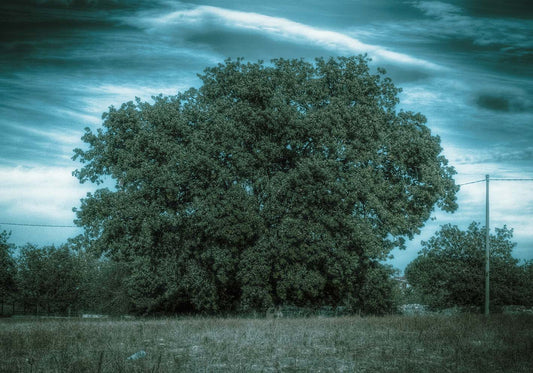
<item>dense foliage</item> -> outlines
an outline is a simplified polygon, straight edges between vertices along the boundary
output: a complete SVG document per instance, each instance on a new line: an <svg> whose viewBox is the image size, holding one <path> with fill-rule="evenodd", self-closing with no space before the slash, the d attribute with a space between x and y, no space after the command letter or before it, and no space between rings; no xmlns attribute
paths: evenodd
<svg viewBox="0 0 533 373"><path fill-rule="evenodd" d="M66 245L58 248L53 246L41 247L30 244L21 247L17 262L17 274L18 298L27 308L44 309L48 312L56 312L63 313L68 312L69 308L76 303L78 296L78 287L80 280L76 258Z"/></svg>
<svg viewBox="0 0 533 373"><path fill-rule="evenodd" d="M114 189L102 188L86 197L77 211L77 224L85 228L86 247L129 265L134 269L130 281L137 284L135 297L140 308L148 311L162 309L207 311L261 309L282 304L301 306L344 305L365 312L383 312L385 303L373 298L381 291L372 288L379 278L388 278L388 270L378 262L420 230L436 205L447 211L456 210L454 172L442 155L439 138L430 134L424 115L396 110L399 91L381 69L375 75L370 71L367 57L327 59L317 59L315 65L301 60L274 60L269 64L227 60L201 74L202 86L171 97L154 97L154 103L127 102L118 109L112 107L104 115L103 127L94 132L88 129L83 138L89 149L75 149L75 157L85 165L74 173L81 182L116 182Z"/></svg>
<svg viewBox="0 0 533 373"><path fill-rule="evenodd" d="M41 314L76 315L81 311L90 313L107 314L126 314L133 310L131 299L126 281L132 271L123 263L112 261L105 258L98 258L91 254L78 249L72 242L58 247L52 246L41 247L31 244L18 247L8 242L9 234L3 231L0 235L0 316L14 314Z"/></svg>
<svg viewBox="0 0 533 373"><path fill-rule="evenodd" d="M77 265L77 271L79 275L79 281L77 285L78 296L75 305L76 309L88 313L119 315L124 315L129 313L133 310L132 305L131 298L128 294L126 281L131 271L125 263L113 261L106 258L98 258L91 254L83 251L76 251Z"/></svg>
<svg viewBox="0 0 533 373"><path fill-rule="evenodd" d="M472 223L466 231L452 225L446 225L429 240L422 243L422 249L416 259L408 265L405 272L409 283L423 298L432 307L441 308L455 306L482 306L484 302L485 248L486 229L477 223ZM532 266L531 262L520 265L519 261L512 257L512 250L516 244L512 242L512 230L505 227L495 229L495 234L490 236L490 302L492 306L519 304L533 306L533 287Z"/></svg>
<svg viewBox="0 0 533 373"><path fill-rule="evenodd" d="M93 255L80 249L78 243L74 240L65 245L39 247L29 244L19 248L7 242L8 236L6 232L1 236L5 245L10 249L3 263L9 263L10 280L0 300L0 315L23 314L36 314L77 315L81 313L120 315L136 312L195 312L188 298L167 298L163 290L171 283L178 281L172 262L162 260L156 263L146 256L139 256L131 262L118 261ZM412 286L401 291L391 276L393 270L376 263L367 269L365 282L361 288L359 296L361 310L385 311L405 302L429 303L436 308L455 306L479 306L483 301L483 250L475 245L483 243L484 231L474 223L467 231L461 231L452 226L445 226L436 237L424 244L425 255L421 255L408 266L407 274ZM491 238L495 252L492 259L491 282L492 312L499 312L499 305L511 304L533 306L533 261L520 263L508 255L514 245L511 241L511 230L503 227ZM321 307L312 305L299 307L285 305L281 308L284 315L345 314L354 311L346 307Z"/></svg>
<svg viewBox="0 0 533 373"><path fill-rule="evenodd" d="M8 242L10 233L6 231L2 231L0 234L0 299L3 301L11 297L16 290L16 281L15 283L16 269L15 262L12 255L13 245Z"/></svg>

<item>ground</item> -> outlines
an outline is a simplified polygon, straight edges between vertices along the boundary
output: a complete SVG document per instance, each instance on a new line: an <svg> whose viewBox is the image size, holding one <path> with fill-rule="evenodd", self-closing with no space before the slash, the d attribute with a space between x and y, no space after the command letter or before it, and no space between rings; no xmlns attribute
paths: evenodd
<svg viewBox="0 0 533 373"><path fill-rule="evenodd" d="M278 319L201 317L146 319L22 319L12 318L0 320L0 372L197 372L433 372L533 372L533 315L492 315L488 318L469 314L452 316L415 316L304 318L282 318Z"/></svg>

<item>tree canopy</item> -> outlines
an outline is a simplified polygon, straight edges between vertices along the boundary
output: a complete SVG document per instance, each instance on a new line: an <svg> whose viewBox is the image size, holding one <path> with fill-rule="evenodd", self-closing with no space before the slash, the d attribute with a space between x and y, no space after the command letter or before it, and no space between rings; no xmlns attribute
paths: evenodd
<svg viewBox="0 0 533 373"><path fill-rule="evenodd" d="M332 305L347 304L360 309L364 304L365 284L394 247L403 246L404 240L417 234L436 206L446 211L456 210L454 170L441 153L440 138L432 135L422 114L397 110L399 92L383 69L373 74L365 56L304 61L279 59L269 62L246 63L242 60L228 60L199 74L202 85L171 97L153 96L153 103L142 102L138 99L103 113L103 126L94 132L87 128L83 138L89 149L75 149L75 157L85 165L74 173L83 182L101 183L110 179L115 181L115 188L102 188L84 198L77 212L77 224L85 228L85 240L92 249L124 261L142 261L137 267L148 275L154 297L175 304L186 304L194 310L259 309L279 304L310 305Z"/></svg>
<svg viewBox="0 0 533 373"><path fill-rule="evenodd" d="M431 306L437 308L456 306L482 306L484 301L485 249L486 229L474 221L465 231L453 225L444 225L430 240L422 243L422 248L418 257L407 266L405 273L410 285L423 296L426 302ZM495 234L490 235L490 297L491 305L512 305L517 304L530 305L532 300L533 288L531 284L531 262L520 267L518 259L512 257L512 251L516 244L512 242L512 230L505 227L495 229Z"/></svg>

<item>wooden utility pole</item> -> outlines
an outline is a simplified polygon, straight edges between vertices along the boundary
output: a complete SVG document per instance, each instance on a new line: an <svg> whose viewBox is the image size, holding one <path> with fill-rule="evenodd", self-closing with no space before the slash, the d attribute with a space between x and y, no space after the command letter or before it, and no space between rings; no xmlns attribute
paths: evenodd
<svg viewBox="0 0 533 373"><path fill-rule="evenodd" d="M487 173L486 178L486 231L485 254L485 297L484 312L485 316L489 316L489 297L490 297L489 293L490 287L489 289L490 257L490 237L489 214L489 176Z"/></svg>

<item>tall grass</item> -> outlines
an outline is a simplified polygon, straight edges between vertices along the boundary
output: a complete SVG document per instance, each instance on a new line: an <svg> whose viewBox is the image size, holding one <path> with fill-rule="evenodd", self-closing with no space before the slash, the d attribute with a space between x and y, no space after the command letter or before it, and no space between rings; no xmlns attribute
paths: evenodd
<svg viewBox="0 0 533 373"><path fill-rule="evenodd" d="M129 320L80 320L74 319L28 320L0 319L0 372L180 372L302 372L311 371L334 372L529 372L533 371L533 317L526 315L495 315L487 319L478 315L461 315L452 317L435 316L364 318L355 317L274 319L202 318L177 318ZM127 358L139 350L146 351L146 357L135 360Z"/></svg>

